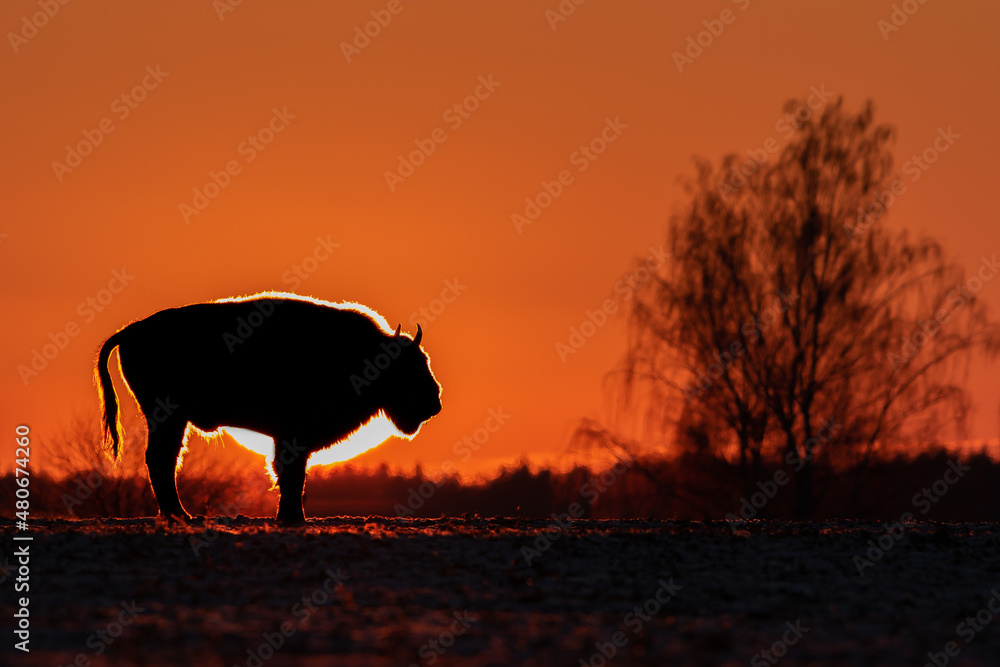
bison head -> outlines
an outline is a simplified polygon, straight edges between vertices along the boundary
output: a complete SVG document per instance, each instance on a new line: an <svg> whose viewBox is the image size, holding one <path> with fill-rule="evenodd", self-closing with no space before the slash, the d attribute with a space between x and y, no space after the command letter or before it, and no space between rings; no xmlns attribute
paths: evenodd
<svg viewBox="0 0 1000 667"><path fill-rule="evenodd" d="M400 353L387 370L391 380L384 385L382 396L382 406L386 414L399 431L408 436L414 435L419 429L422 423L440 412L442 406L440 398L441 388L430 369L428 356L420 349L422 332L418 324L416 336L411 340L408 336L401 335L399 325L390 340L399 345Z"/></svg>

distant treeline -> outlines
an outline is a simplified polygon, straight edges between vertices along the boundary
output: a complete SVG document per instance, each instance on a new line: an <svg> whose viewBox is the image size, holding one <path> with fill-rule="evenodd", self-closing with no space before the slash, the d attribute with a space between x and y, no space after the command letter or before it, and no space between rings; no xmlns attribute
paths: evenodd
<svg viewBox="0 0 1000 667"><path fill-rule="evenodd" d="M599 472L581 466L564 473L526 465L501 469L492 480L464 483L454 476L431 480L419 470L407 474L384 467L369 471L348 465L314 469L307 478L305 502L306 516L402 516L425 517L475 515L486 516L550 517L554 514L596 518L791 518L793 509L795 474L789 469L762 470L761 480L749 497L728 464L689 453L673 459L649 458L623 462ZM872 461L855 471L815 470L816 519L853 518L896 520L909 517L951 521L1000 521L1000 505L994 499L1000 486L1000 465L984 452L960 455L940 448L914 456ZM30 513L34 517L136 517L156 515L156 505L145 474L110 475L95 468L59 480L41 473L31 475ZM178 475L180 499L192 514L266 516L275 512L277 492L267 489L268 481L262 470L252 480L242 475L215 476L208 467L195 474ZM4 516L14 516L16 483L12 473L0 480L0 505Z"/></svg>

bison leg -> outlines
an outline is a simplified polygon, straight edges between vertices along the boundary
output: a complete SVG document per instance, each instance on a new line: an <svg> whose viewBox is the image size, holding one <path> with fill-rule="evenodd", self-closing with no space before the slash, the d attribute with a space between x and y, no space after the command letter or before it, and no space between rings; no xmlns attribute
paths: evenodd
<svg viewBox="0 0 1000 667"><path fill-rule="evenodd" d="M183 444L183 436L187 421L179 420L171 420L167 422L155 424L151 429L145 456L150 481L160 512L160 517L170 521L177 519L184 521L192 519L181 505L176 488L176 474L177 460Z"/></svg>
<svg viewBox="0 0 1000 667"><path fill-rule="evenodd" d="M279 490L279 504L276 519L283 524L294 525L305 523L302 500L308 454L297 454L293 457L289 456L282 456L280 461L276 455L273 465L277 478Z"/></svg>

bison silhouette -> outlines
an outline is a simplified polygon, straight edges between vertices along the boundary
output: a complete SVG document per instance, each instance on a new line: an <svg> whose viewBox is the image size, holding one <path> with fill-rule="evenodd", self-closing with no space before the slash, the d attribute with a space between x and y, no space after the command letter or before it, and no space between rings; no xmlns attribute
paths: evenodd
<svg viewBox="0 0 1000 667"><path fill-rule="evenodd" d="M103 427L116 459L123 430L118 419L118 401L108 367L111 353L117 346L122 375L147 421L149 434L145 457L151 485L162 517L169 521L190 519L179 499L174 478L188 423L208 432L223 426L246 428L273 437L275 444L274 470L280 495L277 520L290 525L305 521L302 498L308 456L345 438L377 414L384 413L403 434L413 437L423 423L441 411L440 387L420 346L422 334L419 324L414 338L392 331L381 316L360 304L336 304L286 293L266 293L166 309L122 328L105 341L99 353L95 375L103 411ZM286 443L279 461L279 443Z"/></svg>

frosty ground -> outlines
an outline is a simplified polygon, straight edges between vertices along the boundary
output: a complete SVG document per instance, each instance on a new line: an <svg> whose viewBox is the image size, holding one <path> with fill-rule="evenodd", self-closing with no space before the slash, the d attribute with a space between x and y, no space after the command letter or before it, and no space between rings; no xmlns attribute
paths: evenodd
<svg viewBox="0 0 1000 667"><path fill-rule="evenodd" d="M0 663L42 665L163 664L248 667L294 665L668 665L913 665L936 664L995 665L1000 645L1000 555L1000 533L994 524L824 522L699 522L345 518L313 519L303 528L281 528L264 519L237 517L172 528L152 520L39 521L30 526L30 654L14 650L15 637L6 631ZM5 563L12 565L2 582L4 627L13 626L16 570L14 523L3 520Z"/></svg>

